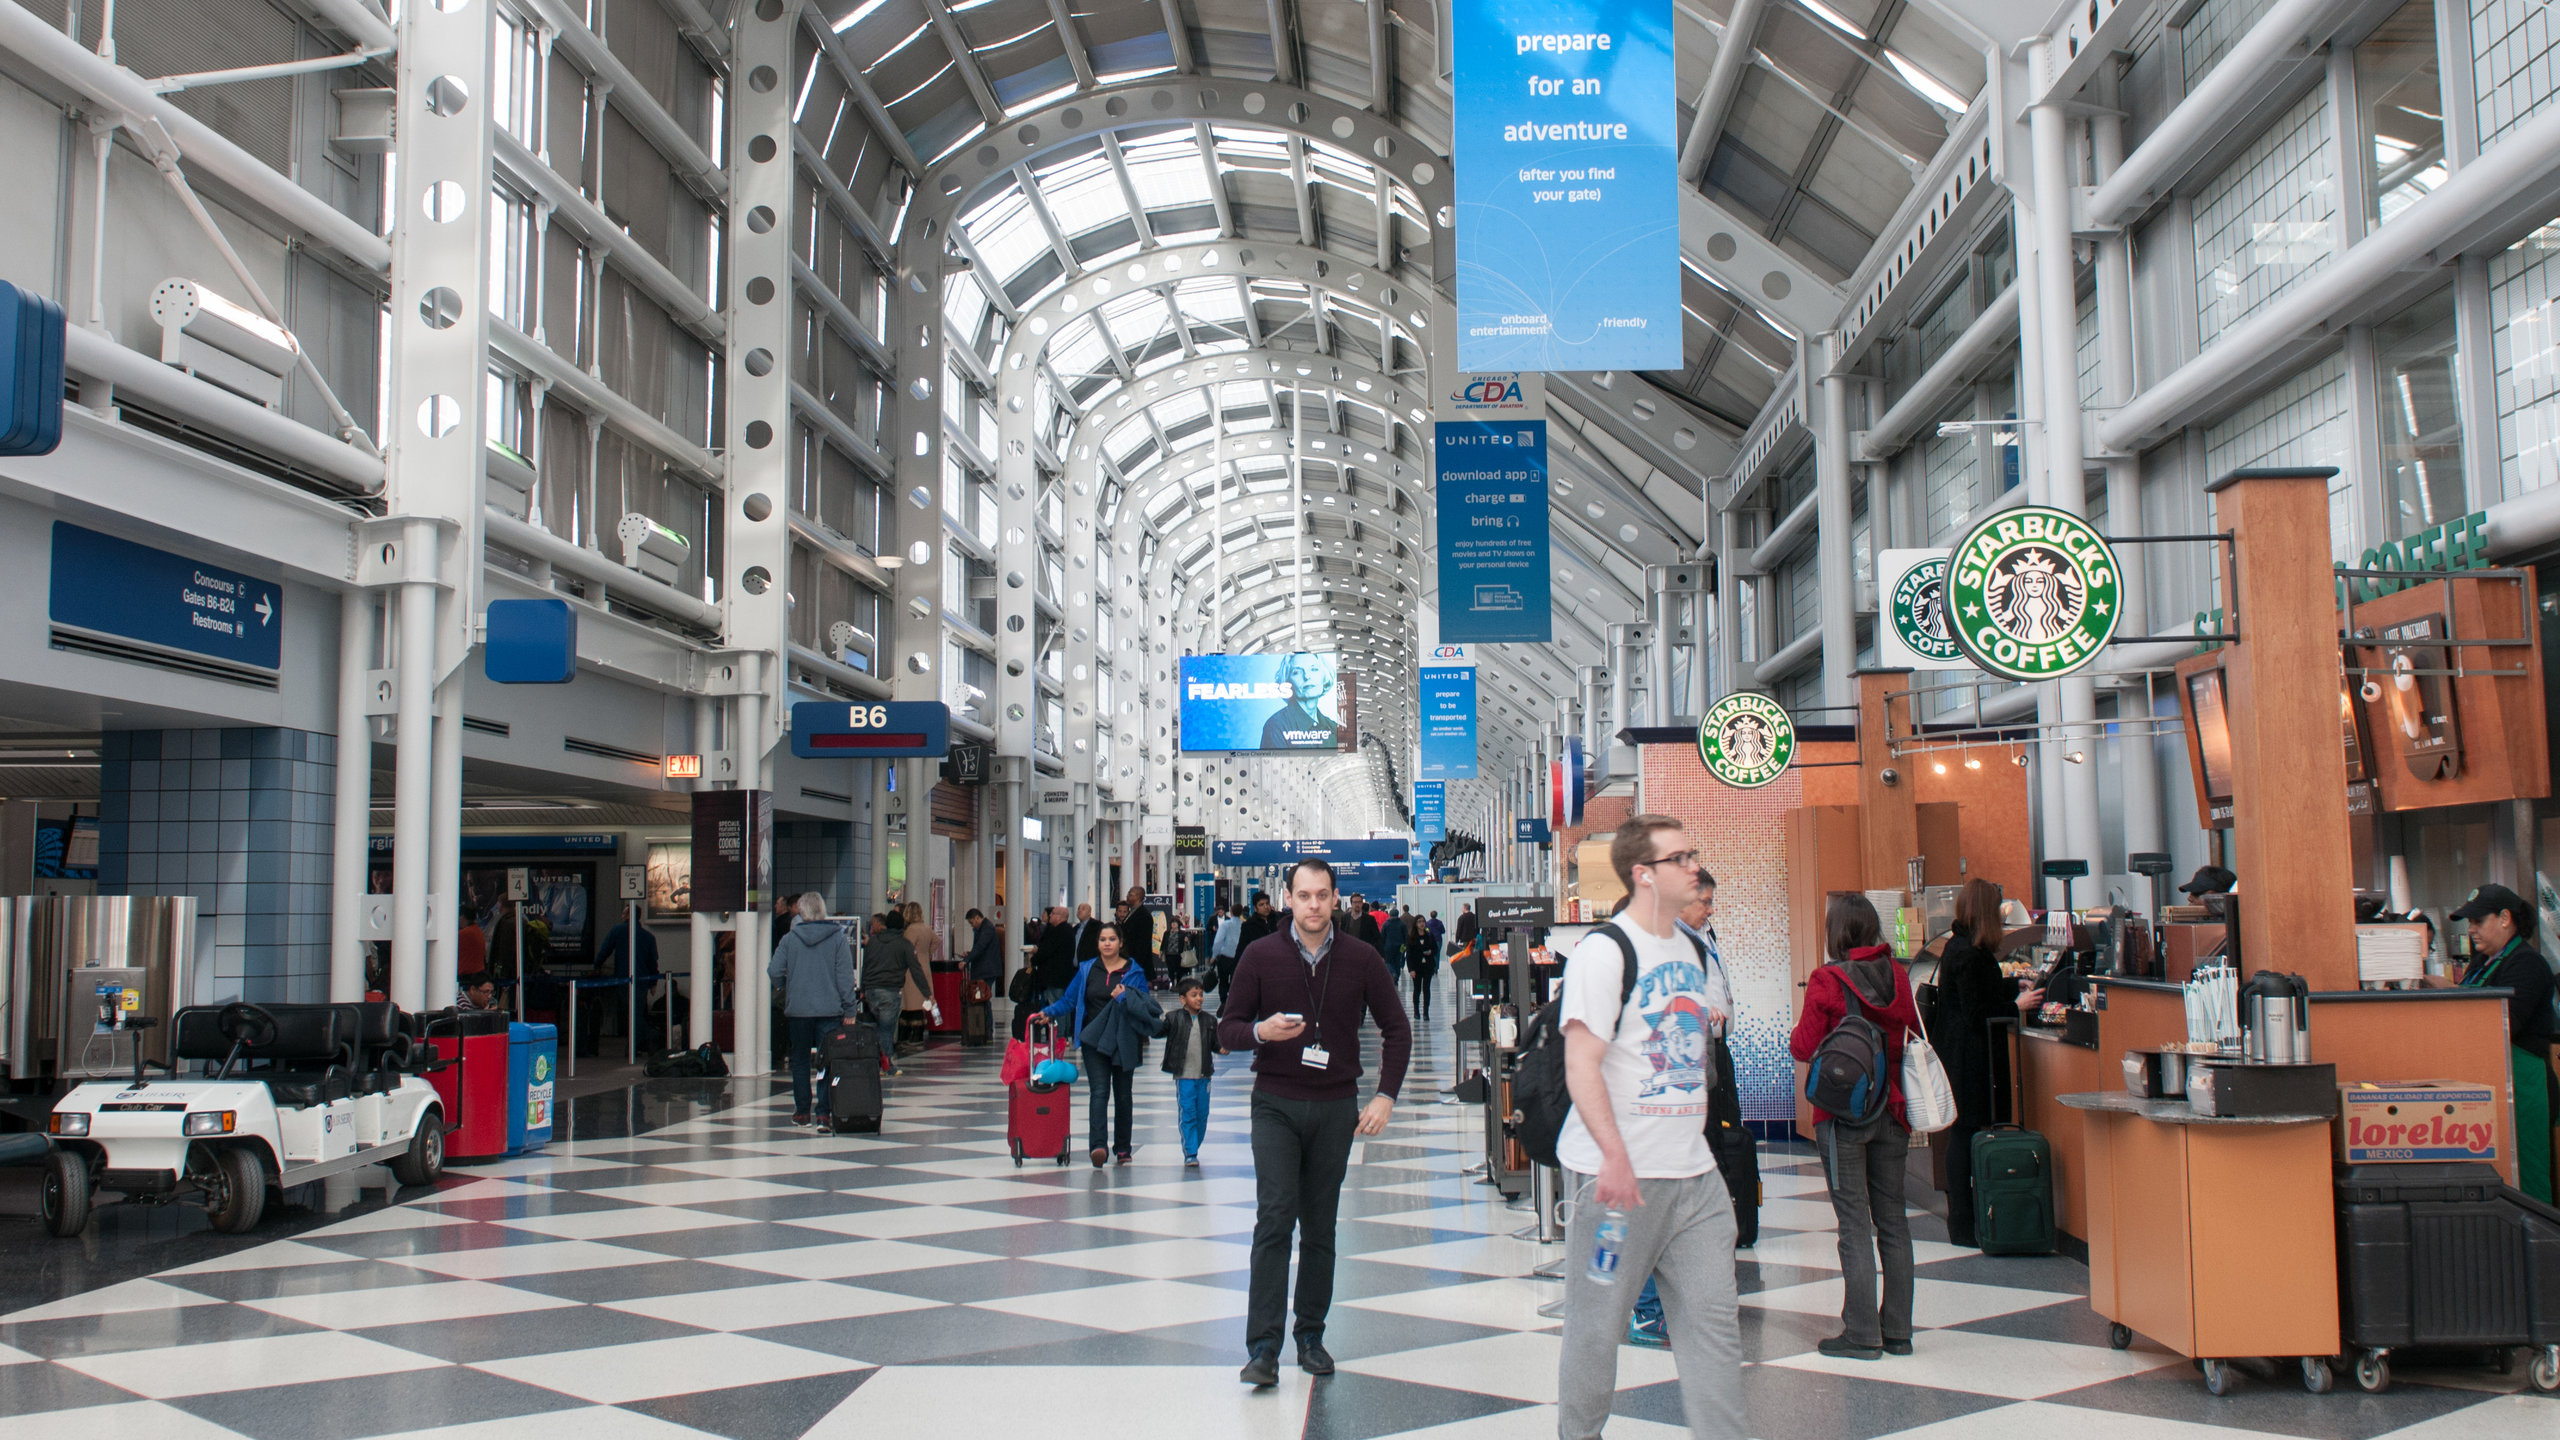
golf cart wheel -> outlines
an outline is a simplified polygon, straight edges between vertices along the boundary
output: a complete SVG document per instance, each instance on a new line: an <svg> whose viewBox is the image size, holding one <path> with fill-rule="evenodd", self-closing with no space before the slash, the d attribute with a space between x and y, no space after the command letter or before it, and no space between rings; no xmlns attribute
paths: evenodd
<svg viewBox="0 0 2560 1440"><path fill-rule="evenodd" d="M2205 1387L2208 1393L2218 1397L2227 1395L2233 1387L2234 1371L2226 1360L2206 1358L2201 1363Z"/></svg>
<svg viewBox="0 0 2560 1440"><path fill-rule="evenodd" d="M2109 1328L2109 1343L2112 1349L2123 1350L2129 1348L2133 1338L2133 1332L2125 1325L2119 1322L2111 1322Z"/></svg>
<svg viewBox="0 0 2560 1440"><path fill-rule="evenodd" d="M2380 1393L2388 1389L2391 1382L2391 1371L2387 1357L2380 1352L2368 1350L2358 1354L2354 1365L2353 1376L2358 1387L2368 1393Z"/></svg>
<svg viewBox="0 0 2560 1440"><path fill-rule="evenodd" d="M2549 1345L2536 1350L2528 1369L2528 1378L2534 1389L2548 1393L2560 1389L2560 1345Z"/></svg>
<svg viewBox="0 0 2560 1440"><path fill-rule="evenodd" d="M2326 1357L2306 1356L2300 1359L2301 1377L2305 1390L2313 1394L2328 1394L2335 1388L2336 1377Z"/></svg>
<svg viewBox="0 0 2560 1440"><path fill-rule="evenodd" d="M216 1184L209 1186L208 1216L213 1229L226 1234L242 1234L256 1227L264 1213L267 1187L264 1169L250 1149L235 1146L218 1151L215 1161Z"/></svg>
<svg viewBox="0 0 2560 1440"><path fill-rule="evenodd" d="M41 1186L41 1213L49 1232L58 1237L68 1238L79 1234L87 1223L92 1207L92 1179L86 1158L77 1152L57 1149L47 1154Z"/></svg>
<svg viewBox="0 0 2560 1440"><path fill-rule="evenodd" d="M395 1177L404 1188L432 1185L442 1175L444 1160L443 1129L439 1112L431 1110L421 1115L418 1126L405 1153L392 1161L390 1167Z"/></svg>

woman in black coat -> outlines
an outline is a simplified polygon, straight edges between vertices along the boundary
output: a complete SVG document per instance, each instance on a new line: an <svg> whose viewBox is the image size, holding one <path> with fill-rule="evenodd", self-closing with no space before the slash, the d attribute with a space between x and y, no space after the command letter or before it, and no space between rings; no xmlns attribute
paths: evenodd
<svg viewBox="0 0 2560 1440"><path fill-rule="evenodd" d="M2005 1048L1996 1043L1993 1022L2018 1016L2042 1003L2041 991L2022 992L2001 973L1996 955L2004 934L2000 918L2001 893L1995 884L1975 877L1959 891L1952 931L1944 947L1935 980L1936 1002L1929 1017L1932 1041L1946 1065L1957 1102L1957 1118L1942 1138L1949 1148L1945 1167L1950 1241L1960 1246L1975 1246L1975 1206L1971 1153L1974 1134L1999 1120L1993 1098L2005 1068Z"/></svg>

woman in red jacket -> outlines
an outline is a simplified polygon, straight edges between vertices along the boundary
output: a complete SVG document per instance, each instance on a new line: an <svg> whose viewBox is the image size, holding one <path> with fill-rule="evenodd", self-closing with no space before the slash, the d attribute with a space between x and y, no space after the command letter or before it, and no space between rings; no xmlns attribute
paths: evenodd
<svg viewBox="0 0 2560 1440"><path fill-rule="evenodd" d="M1844 1292L1843 1333L1818 1342L1822 1354L1869 1360L1911 1353L1914 1280L1912 1243L1905 1206L1905 1167L1910 1142L1899 1075L1903 1036L1919 1024L1908 974L1880 938L1880 922L1865 896L1846 891L1832 895L1826 918L1826 963L1809 977L1801 1013L1790 1042L1795 1059L1808 1061L1848 1011L1848 994L1854 989L1861 1011L1884 1032L1887 1099L1882 1113L1860 1124L1816 1110L1816 1133L1835 1210Z"/></svg>

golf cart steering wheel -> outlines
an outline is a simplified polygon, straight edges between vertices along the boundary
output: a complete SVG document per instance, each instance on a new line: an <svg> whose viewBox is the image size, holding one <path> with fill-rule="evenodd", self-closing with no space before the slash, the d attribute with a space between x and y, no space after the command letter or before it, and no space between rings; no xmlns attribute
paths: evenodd
<svg viewBox="0 0 2560 1440"><path fill-rule="evenodd" d="M249 1002L233 1002L224 1006L217 1015L216 1028L219 1035L236 1046L254 1049L273 1044L278 1034L278 1023L273 1015L263 1007Z"/></svg>

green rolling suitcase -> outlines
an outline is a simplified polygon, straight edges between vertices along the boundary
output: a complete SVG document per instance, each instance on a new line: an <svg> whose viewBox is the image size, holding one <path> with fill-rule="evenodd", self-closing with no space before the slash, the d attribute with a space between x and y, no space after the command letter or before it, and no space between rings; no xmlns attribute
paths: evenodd
<svg viewBox="0 0 2560 1440"><path fill-rule="evenodd" d="M2057 1247L2053 1186L2053 1159L2049 1143L2041 1133L2001 1124L1978 1131L1971 1144L1976 1213L1975 1234L1983 1253L1993 1255L2037 1255L2053 1253Z"/></svg>

